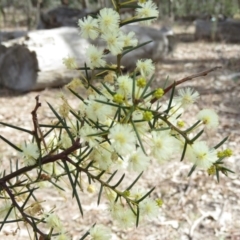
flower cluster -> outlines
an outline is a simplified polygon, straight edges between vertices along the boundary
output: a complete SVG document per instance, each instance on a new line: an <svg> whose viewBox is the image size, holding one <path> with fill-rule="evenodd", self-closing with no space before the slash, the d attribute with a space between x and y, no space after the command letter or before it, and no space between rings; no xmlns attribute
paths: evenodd
<svg viewBox="0 0 240 240"><path fill-rule="evenodd" d="M81 109L77 110L79 118L83 123L79 129L74 125L69 129L75 136L79 136L84 145L93 148L89 157L89 161L93 161L93 165L98 169L103 170L116 170L119 166L119 162L122 162L121 166L137 172L145 171L151 159L155 159L161 163L169 161L172 156L183 152L184 145L187 136L189 142L187 150L187 158L196 165L204 169L208 169L218 159L216 150L209 148L205 142L199 141L191 142L198 130L204 127L212 129L218 127L218 118L215 112L209 109L201 110L197 116L198 123L189 131L183 130L179 130L178 126L183 124L179 117L198 99L199 94L191 88L180 89L178 95L173 99L171 107L162 100L162 104L159 98L157 103L152 103L156 95L156 91L164 93L164 89L151 89L148 83L149 80L143 75L136 76L122 75L115 78L115 85L103 84L99 89L95 88L86 100L81 103ZM136 67L141 69L140 65Z"/></svg>
<svg viewBox="0 0 240 240"><path fill-rule="evenodd" d="M118 12L110 8L105 8L99 11L99 15L95 18L88 16L82 20L77 21L80 28L82 37L86 38L95 39L99 37L105 42L106 48L110 51L112 55L117 55L122 53L125 48L134 47L137 45L138 41L135 37L135 33L133 32L126 33L120 29L120 16ZM158 17L158 13L157 9L156 4L150 0L143 3L139 3L139 7L136 11L136 16L131 19L132 20L140 18L141 19L146 19L144 22L150 24L154 18ZM106 66L106 62L104 59L104 54L103 50L99 49L93 45L90 45L86 52L87 58L87 65L92 69ZM65 60L65 63L72 66L72 61ZM151 18L147 20L146 18Z"/></svg>
<svg viewBox="0 0 240 240"><path fill-rule="evenodd" d="M82 99L73 83L68 85L72 92L81 99L80 107L71 111L75 119L77 115L77 123L70 126L69 131L76 137L80 138L84 151L88 151L80 165L83 167L87 166L98 174L103 171L112 174L121 168L140 173L146 170L152 160L156 160L160 163L169 162L173 156L181 155L190 161L195 166L209 171L221 160L215 147L210 147L200 138L202 129L215 129L218 125L218 116L212 109L203 109L196 115L196 123L191 127L189 123L184 121L184 114L199 98L199 93L190 88L180 88L176 97L172 96L168 101L162 100L165 93L163 88L152 89L151 84L155 67L151 59L139 59L136 63L136 67L133 73L123 74L119 71L109 70L106 75L99 74L103 79L100 87L95 86L85 79L89 84L90 93L86 99ZM120 29L121 24L120 15L113 9L102 9L96 18L88 17L78 22L83 37L94 39L98 37L105 41L107 52L101 51L93 45L88 48L87 53L88 60L87 65L91 70L107 66L103 55L109 51L113 55L121 55L125 48L129 49L137 46L137 41L134 37L134 31L126 34ZM152 200L146 192L136 193L132 190L127 190L120 193L106 186L104 188L107 197L112 218L123 227L129 227L133 226L138 215L140 220L149 219L157 215L159 206L163 203L160 199ZM136 18L144 18L145 23L151 22L153 17L157 17L158 13L155 4L151 1L139 1L139 6L136 10ZM71 116L62 115L64 119L72 123ZM119 197L126 199L127 204L123 204L123 201L116 202Z"/></svg>
<svg viewBox="0 0 240 240"><path fill-rule="evenodd" d="M150 87L151 76L155 68L151 60L147 59L138 61L135 71L139 74L112 74L113 83L103 83L99 88L91 85L92 89L91 93L87 99L82 99L80 106L73 115L78 117L77 124L71 126L69 130L74 136L78 136L81 140L82 145L87 149L91 149L91 153L80 163L84 166L89 166L89 163L97 173L105 171L111 174L120 168L139 173L146 170L150 162L154 159L161 163L169 162L173 156L181 154L185 151L185 156L194 166L208 171L217 165L221 158L220 155L214 147L209 147L205 141L201 140L199 132L206 128L216 129L219 123L217 114L212 109L202 109L196 116L196 123L191 127L188 122L184 122L184 114L199 98L199 93L190 88L182 88L178 90L178 94L167 101L162 98L164 95L164 89L160 88L154 89ZM106 195L109 200L110 210L113 219L123 227L129 227L133 226L136 220L137 209L135 204L130 209L121 202L116 202L117 196L116 192L112 191L107 187L104 187ZM147 197L138 203L139 211L139 216L140 220L149 219L157 215L161 200L155 200ZM145 193L136 193L132 190L122 192L122 197L126 197L128 203L132 201L137 201L143 197ZM70 115L65 119L72 122ZM77 95L75 88L70 89Z"/></svg>
<svg viewBox="0 0 240 240"><path fill-rule="evenodd" d="M206 170L210 175L221 171L225 174L231 171L223 166L223 159L230 156L232 152L229 148L222 151L216 150L224 141L213 147L208 145L201 137L204 130L215 129L219 123L217 114L212 109L203 109L197 114L195 123L190 123L184 120L184 114L199 98L199 93L190 88L180 88L176 97L174 84L166 88L153 88L152 84L155 67L151 59L139 59L133 72L122 74L121 69L121 56L124 50L133 50L138 43L133 32L126 33L120 29L122 25L140 20L148 25L158 14L156 4L151 0L139 0L135 16L124 21L120 19L119 8L124 7L133 1L123 2L113 1L118 3L114 10L109 8L102 9L96 17L89 16L78 22L83 37L93 39L100 37L106 44L105 52L92 45L86 50L87 58L86 77L80 80L76 78L65 87L79 99L79 106L72 107L65 96L61 95L62 103L57 111L49 104L50 108L57 119L56 123L48 125L39 124L36 115L37 110L40 105L38 101L32 114L33 118L34 131L18 128L31 134L33 141L17 146L11 145L20 152L24 167L20 169L16 163L16 171L2 178L0 182L0 189L3 189L5 202L0 206L0 217L6 221L8 217L15 217L17 221L21 219L34 229L35 237L39 234L39 239L45 237L37 224L44 223L49 230L47 238L58 240L68 240L70 237L59 217L55 213L46 211L33 192L46 183L61 190L65 189L59 181L68 179L72 189L72 196L76 198L81 213L83 214L80 198L77 192L77 188L90 194L95 192L97 182L101 187L99 192L98 203L103 193L108 201L109 211L114 221L124 228L132 227L141 221L150 220L157 216L159 207L163 204L162 199L151 199L150 195L153 190L140 190L133 187L152 161L162 163L169 162L173 156L181 156L181 160L186 159L193 164L191 172L197 167ZM95 224L85 235L82 239L89 235L92 240L111 239L111 234L106 226ZM122 190L120 186L125 174L116 183L112 184L115 174L121 169L125 171L136 172L139 176L127 187ZM75 59L66 57L63 61L68 69L78 69ZM104 56L109 52L117 58L117 65L107 65ZM82 97L79 88L84 86L89 90L86 98ZM26 173L34 169L38 175L34 178ZM164 97L169 90L173 91L167 101ZM94 84L95 76L102 84ZM47 131L42 131L43 127L51 129ZM16 176L16 181L12 181L12 176ZM24 178L18 177L19 171ZM90 68L91 76L87 75ZM28 201L35 202L29 205Z"/></svg>
<svg viewBox="0 0 240 240"><path fill-rule="evenodd" d="M48 213L43 215L45 216L44 217L46 222L46 226L50 228L50 229L54 229L58 231L59 232L58 236L53 238L55 240L70 240L70 238L65 230L63 226L63 224L57 215L53 213Z"/></svg>

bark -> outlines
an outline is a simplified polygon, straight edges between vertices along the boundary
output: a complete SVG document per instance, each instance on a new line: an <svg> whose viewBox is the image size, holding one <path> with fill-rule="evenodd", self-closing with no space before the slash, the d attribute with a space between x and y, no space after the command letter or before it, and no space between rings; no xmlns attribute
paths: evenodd
<svg viewBox="0 0 240 240"><path fill-rule="evenodd" d="M37 76L38 64L35 52L32 52L24 46L20 45L15 45L11 47L7 48L4 46L0 45L0 84L5 87L18 91L23 92L31 90L34 85L36 84Z"/></svg>
<svg viewBox="0 0 240 240"><path fill-rule="evenodd" d="M81 38L79 32L78 28L67 27L55 28L57 29L40 30L29 32L26 36L3 42L0 65L1 77L1 84L6 87L20 91L38 90L50 87L60 87L71 81L72 78L80 76L80 72L68 71L63 64L63 59L69 56L75 58L79 67L83 67L86 61L86 50L92 42ZM164 58L168 52L173 50L174 44L174 36L170 29L164 28L161 30L135 25L133 26L127 26L123 27L124 32L134 31L140 44L148 41L152 42L125 55L122 60L121 64L125 66L127 70L134 70L137 60L149 58L156 62ZM105 56L108 63L116 63L116 57L109 54ZM106 48L99 39L93 43L98 47Z"/></svg>

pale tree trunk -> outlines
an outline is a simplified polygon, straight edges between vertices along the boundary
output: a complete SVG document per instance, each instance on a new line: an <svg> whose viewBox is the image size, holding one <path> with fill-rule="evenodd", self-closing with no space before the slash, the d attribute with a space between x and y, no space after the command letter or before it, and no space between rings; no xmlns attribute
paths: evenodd
<svg viewBox="0 0 240 240"><path fill-rule="evenodd" d="M32 17L32 11L33 13L32 8L32 4L31 0L26 0L27 2L26 8L27 22L27 26L28 32L31 28L32 19L31 15Z"/></svg>
<svg viewBox="0 0 240 240"><path fill-rule="evenodd" d="M37 0L36 15L36 25L35 26L37 30L40 24L40 20L41 10L41 6L42 0Z"/></svg>

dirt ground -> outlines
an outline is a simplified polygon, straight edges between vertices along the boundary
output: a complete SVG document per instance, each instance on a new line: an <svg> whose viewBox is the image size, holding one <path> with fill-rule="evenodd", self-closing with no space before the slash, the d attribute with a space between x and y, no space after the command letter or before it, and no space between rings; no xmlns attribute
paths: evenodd
<svg viewBox="0 0 240 240"><path fill-rule="evenodd" d="M205 136L214 145L224 137L229 136L229 141L223 145L233 150L234 155L228 159L227 164L235 173L228 177L222 176L220 182L201 171L195 171L191 177L186 177L191 167L189 163L181 162L177 159L169 163L160 166L155 163L145 172L143 178L138 184L139 188L143 187L149 189L156 186L153 196L162 197L164 204L157 219L133 229L120 230L108 219L107 207L104 201L97 207L95 195L79 192L84 210L84 218L81 217L76 204L71 198L70 190L63 195L59 195L51 189L41 191L38 197L45 201L45 207L49 209L56 205L59 214L73 240L78 240L93 223L103 223L113 229L113 239L150 240L171 240L178 239L185 240L189 239L196 240L204 239L213 240L240 240L240 147L240 78L233 75L240 72L240 44L208 43L200 42L183 42L179 43L173 54L169 55L163 62L157 64L156 77L156 83L159 87L167 76L172 81L218 66L223 67L211 73L204 77L200 77L185 83L184 86L190 86L199 91L201 98L198 102L186 116L189 121L194 118L195 114L202 108L214 108L220 116L220 126L218 131L209 133ZM54 119L53 115L47 106L46 101L56 106L59 89L47 89L41 92L33 92L22 95L16 95L6 91L1 91L0 102L0 121L19 125L28 128L31 124L31 112L35 105L35 96L39 94L42 105L38 114L40 121L47 122ZM27 230L18 231L14 237L10 233L16 229L12 224L3 228L0 234L0 239L28 239ZM4 166L8 165L10 157L14 160L16 153L1 140L0 145L0 157ZM27 136L7 127L0 126L0 134L16 142L20 142ZM78 101L70 95L71 103L77 106ZM11 235L4 236L7 232Z"/></svg>

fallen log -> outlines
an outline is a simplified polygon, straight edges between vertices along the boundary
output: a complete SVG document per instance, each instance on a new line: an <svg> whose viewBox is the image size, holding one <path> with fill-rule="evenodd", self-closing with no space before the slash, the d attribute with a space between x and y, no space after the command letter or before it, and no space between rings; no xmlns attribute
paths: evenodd
<svg viewBox="0 0 240 240"><path fill-rule="evenodd" d="M75 70L61 69L63 70L53 70L41 72L38 73L36 84L33 86L31 90L36 91L37 91L49 88L56 88L61 87L67 84L74 78L80 78L81 76L80 72Z"/></svg>
<svg viewBox="0 0 240 240"><path fill-rule="evenodd" d="M25 36L27 35L27 31L23 31L19 30L21 31L0 31L0 42L2 42L14 39Z"/></svg>
<svg viewBox="0 0 240 240"><path fill-rule="evenodd" d="M75 27L77 23L78 19L80 19L84 17L90 13L87 9L79 9L66 7L62 6L54 9L52 9L46 12L41 12L39 21L38 25L38 29L49 29L56 28L64 26L68 26Z"/></svg>
<svg viewBox="0 0 240 240"><path fill-rule="evenodd" d="M36 54L25 47L20 45L15 45L8 48L0 44L0 85L18 91L22 92L31 90L35 86L37 79L38 62L36 56Z"/></svg>
<svg viewBox="0 0 240 240"><path fill-rule="evenodd" d="M199 19L195 21L195 39L198 40L212 40L228 42L233 43L239 43L240 41L240 33L239 35L240 29L240 21L238 20L232 19L228 19L221 21L216 21L218 22L207 20L201 20Z"/></svg>
<svg viewBox="0 0 240 240"><path fill-rule="evenodd" d="M69 82L74 77L79 76L74 73L70 74L71 71L67 71L63 63L63 59L69 56L75 58L78 65L80 67L84 66L86 59L86 50L91 42L80 37L79 30L78 28L68 27L63 27L47 30L41 30L30 32L24 37L19 38L4 42L3 51L11 53L13 55L7 54L9 58L6 58L5 54L1 54L2 63L0 60L1 82L0 82L3 86L20 91L39 90L48 87L60 87ZM138 59L150 58L155 62L161 60L173 47L173 42L171 42L172 32L166 29L159 30L135 25L124 27L125 32L134 31L136 34L140 44L147 41L152 41L152 42L125 55L122 60L122 64L129 70L134 68ZM9 49L20 49L24 53L22 58L16 58L17 54L13 52ZM116 63L116 56L106 55L107 62ZM11 79L11 82L7 76L14 68ZM102 42L95 42L96 46L100 46ZM5 71L1 71L4 67Z"/></svg>

